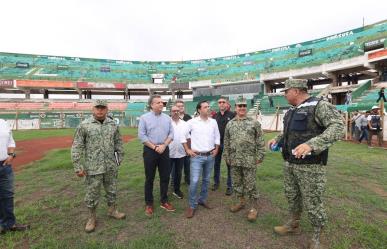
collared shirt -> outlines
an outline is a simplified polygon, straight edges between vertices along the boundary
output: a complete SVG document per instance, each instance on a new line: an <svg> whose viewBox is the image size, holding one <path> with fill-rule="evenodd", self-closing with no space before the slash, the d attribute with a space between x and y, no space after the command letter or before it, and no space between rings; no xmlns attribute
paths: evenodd
<svg viewBox="0 0 387 249"><path fill-rule="evenodd" d="M164 113L156 114L152 111L141 115L138 130L138 136L142 143L149 142L156 145L164 143L167 138L173 139L173 129L170 117Z"/></svg>
<svg viewBox="0 0 387 249"><path fill-rule="evenodd" d="M169 145L169 152L170 158L181 158L186 156L186 153L183 145L181 142L182 138L183 139L187 132L188 127L187 123L183 120L179 119L177 123L176 122L172 120L172 124L174 132L174 135L173 140Z"/></svg>
<svg viewBox="0 0 387 249"><path fill-rule="evenodd" d="M192 119L187 122L188 129L186 134L181 141L181 142L186 144L189 133L191 137L191 149L197 152L208 152L214 149L216 145L220 145L220 135L219 131L218 126L215 120L211 118L206 119L208 120L202 120L199 116Z"/></svg>
<svg viewBox="0 0 387 249"><path fill-rule="evenodd" d="M0 161L3 161L7 159L8 157L8 148L11 147L16 147L16 145L12 135L12 131L9 126L9 125L5 120L1 119L0 120Z"/></svg>
<svg viewBox="0 0 387 249"><path fill-rule="evenodd" d="M359 128L361 127L360 121L361 121L362 114L357 114L359 115L354 116L352 120L353 120L354 123L355 121L355 126Z"/></svg>
<svg viewBox="0 0 387 249"><path fill-rule="evenodd" d="M216 121L217 122L220 134L220 140L223 145L224 138L224 134L227 123L235 117L235 113L230 111L228 111L226 110L222 116L221 112L217 112L214 118Z"/></svg>
<svg viewBox="0 0 387 249"><path fill-rule="evenodd" d="M363 127L367 127L368 126L368 122L367 118L364 114L359 118L360 120L360 128Z"/></svg>

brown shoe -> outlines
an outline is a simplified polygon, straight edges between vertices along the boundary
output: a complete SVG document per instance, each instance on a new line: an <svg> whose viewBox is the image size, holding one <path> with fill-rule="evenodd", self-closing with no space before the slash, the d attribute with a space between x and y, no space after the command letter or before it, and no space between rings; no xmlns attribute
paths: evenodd
<svg viewBox="0 0 387 249"><path fill-rule="evenodd" d="M287 221L284 225L274 227L274 231L276 234L283 235L295 234L299 234L301 233L300 222L300 214L292 214L291 219Z"/></svg>
<svg viewBox="0 0 387 249"><path fill-rule="evenodd" d="M25 231L30 229L30 225L20 224L15 224L8 230L13 231Z"/></svg>
<svg viewBox="0 0 387 249"><path fill-rule="evenodd" d="M200 205L207 209L213 209L213 207L212 207L207 203L209 202L201 202L203 203L198 203L198 205Z"/></svg>
<svg viewBox="0 0 387 249"><path fill-rule="evenodd" d="M97 221L96 220L96 212L95 208L89 208L89 217L85 227L85 231L86 233L90 233L94 231L95 230Z"/></svg>
<svg viewBox="0 0 387 249"><path fill-rule="evenodd" d="M239 199L240 199L239 203L236 204L231 206L230 209L230 211L234 213L239 211L243 209L245 207L246 203L246 201L244 197L240 197Z"/></svg>
<svg viewBox="0 0 387 249"><path fill-rule="evenodd" d="M188 208L187 209L185 214L186 218L192 218L194 215L195 211L196 210L190 207Z"/></svg>
<svg viewBox="0 0 387 249"><path fill-rule="evenodd" d="M123 219L127 216L126 215L125 213L122 213L117 210L115 205L111 205L110 207L109 205L108 212L108 216L115 219Z"/></svg>
<svg viewBox="0 0 387 249"><path fill-rule="evenodd" d="M153 206L147 205L145 209L145 215L149 217L152 217L153 215Z"/></svg>
<svg viewBox="0 0 387 249"><path fill-rule="evenodd" d="M253 208L251 208L248 212L247 216L247 220L251 222L252 222L256 221L258 213L257 209Z"/></svg>

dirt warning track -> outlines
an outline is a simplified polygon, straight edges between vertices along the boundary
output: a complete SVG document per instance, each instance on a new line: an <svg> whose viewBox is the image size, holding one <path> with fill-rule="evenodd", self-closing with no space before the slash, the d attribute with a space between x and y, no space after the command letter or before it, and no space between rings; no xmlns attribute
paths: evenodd
<svg viewBox="0 0 387 249"><path fill-rule="evenodd" d="M55 137L36 139L19 141L16 142L16 147L17 156L13 162L13 170L18 171L28 164L37 160L39 160L44 157L45 154L54 149L58 149L67 148L71 147L73 140L73 136L61 136ZM125 143L130 141L134 139L134 137L129 135L124 135L123 139Z"/></svg>

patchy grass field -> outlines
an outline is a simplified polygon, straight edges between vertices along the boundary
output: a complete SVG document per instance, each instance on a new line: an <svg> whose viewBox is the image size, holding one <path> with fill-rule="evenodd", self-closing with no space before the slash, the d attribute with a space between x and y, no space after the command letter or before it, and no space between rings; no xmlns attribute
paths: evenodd
<svg viewBox="0 0 387 249"><path fill-rule="evenodd" d="M125 145L126 155L125 162L120 168L118 204L120 209L127 213L127 219L122 221L111 220L106 215L106 205L102 197L98 211L98 227L93 234L85 234L83 228L88 214L83 202L84 190L83 180L76 177L73 172L68 149L52 151L42 160L31 165L16 174L16 216L19 221L31 224L32 229L25 233L9 233L0 236L0 248L186 248L250 248L265 249L302 248L312 230L304 214L302 223L303 231L302 235L281 237L274 235L272 231L273 226L281 223L287 218L287 206L282 187L282 167L283 163L280 153L268 152L264 161L257 172L258 186L261 194L259 216L256 223L246 222L244 210L237 214L229 213L228 208L233 199L224 195L225 189L225 172L222 166L223 187L216 192L210 191L209 201L216 207L210 211L200 208L193 219L184 219L184 211L187 206L187 199L178 200L171 195L170 199L177 208L176 213L167 213L156 206L154 217L150 219L145 216L143 195L144 173L142 161L142 147L137 139ZM325 197L329 221L322 239L326 248L342 249L351 248L364 248L381 249L387 246L387 152L381 149L368 149L366 145L339 142L330 149L327 190ZM39 137L73 135L74 129L41 131L15 132L15 139L22 140ZM122 129L123 134L137 134L135 129ZM154 192L156 201L159 194L157 179ZM275 134L265 134L266 141ZM187 187L183 184L183 192L187 194Z"/></svg>

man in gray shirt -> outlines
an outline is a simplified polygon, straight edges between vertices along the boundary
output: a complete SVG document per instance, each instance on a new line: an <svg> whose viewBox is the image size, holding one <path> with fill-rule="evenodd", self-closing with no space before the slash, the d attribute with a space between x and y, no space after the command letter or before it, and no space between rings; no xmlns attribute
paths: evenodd
<svg viewBox="0 0 387 249"><path fill-rule="evenodd" d="M153 214L153 186L156 170L158 168L160 180L160 197L161 207L167 211L175 211L174 207L169 203L167 194L170 174L171 170L168 145L170 144L173 138L173 129L170 116L162 113L164 105L160 96L158 95L154 95L149 98L148 104L150 107L151 111L145 114L140 117L138 132L138 136L144 146L143 151L145 174L146 179L145 182L145 200L146 204L145 213L150 218Z"/></svg>

